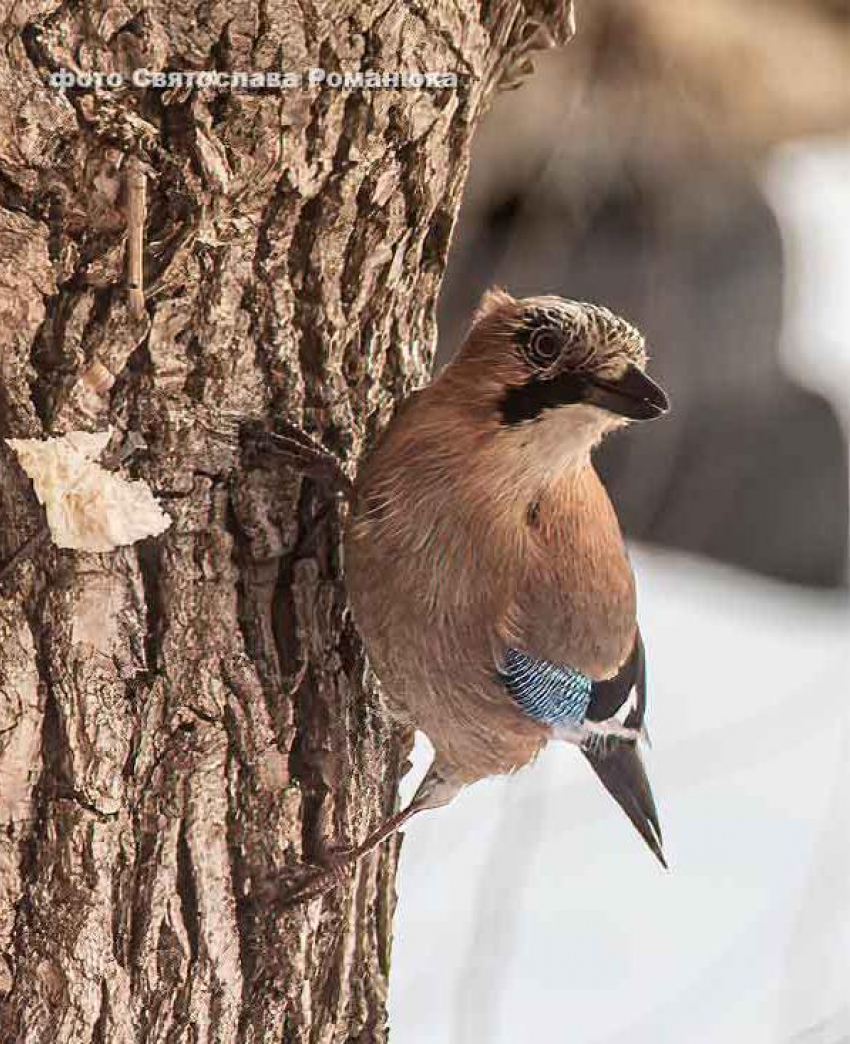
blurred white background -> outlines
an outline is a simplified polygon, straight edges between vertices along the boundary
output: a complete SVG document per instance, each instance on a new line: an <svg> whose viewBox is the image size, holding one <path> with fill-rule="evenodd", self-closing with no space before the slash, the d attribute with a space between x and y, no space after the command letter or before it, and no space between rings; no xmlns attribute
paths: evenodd
<svg viewBox="0 0 850 1044"><path fill-rule="evenodd" d="M647 757L672 869L664 873L574 749L554 745L528 771L474 787L448 808L413 820L402 853L390 1003L393 1038L398 1044L514 1044L518 1041L651 1044L835 1044L850 1040L850 808L848 802L850 739L850 606L845 593L809 592L684 555L633 547L642 627L649 655L652 748ZM769 164L764 185L779 215L787 248L788 312L784 320L784 359L800 380L826 393L850 421L850 143L824 139L782 148Z"/></svg>

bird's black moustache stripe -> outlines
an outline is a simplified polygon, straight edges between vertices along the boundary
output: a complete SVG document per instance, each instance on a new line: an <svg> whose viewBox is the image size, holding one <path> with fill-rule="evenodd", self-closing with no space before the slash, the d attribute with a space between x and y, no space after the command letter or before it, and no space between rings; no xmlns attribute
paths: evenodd
<svg viewBox="0 0 850 1044"><path fill-rule="evenodd" d="M547 409L578 403L587 403L617 416L640 421L651 420L664 414L669 409L669 402L663 390L637 366L630 363L618 377L609 379L593 373L564 372L551 379L533 378L521 386L509 389L501 399L500 407L503 424L512 425L538 418Z"/></svg>
<svg viewBox="0 0 850 1044"><path fill-rule="evenodd" d="M521 386L509 389L500 402L500 410L503 424L512 425L536 419L547 409L585 401L587 385L583 378L573 373L565 373L547 380L533 379Z"/></svg>

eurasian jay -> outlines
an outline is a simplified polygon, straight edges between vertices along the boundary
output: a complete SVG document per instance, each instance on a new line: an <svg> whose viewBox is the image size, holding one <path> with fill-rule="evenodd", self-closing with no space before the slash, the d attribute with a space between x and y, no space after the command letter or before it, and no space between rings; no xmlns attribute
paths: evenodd
<svg viewBox="0 0 850 1044"><path fill-rule="evenodd" d="M462 788L488 776L509 773L531 762L546 743L557 738L576 744L658 859L664 864L658 815L637 745L645 734L646 687L644 649L637 622L634 579L615 512L591 461L591 451L607 433L631 421L657 418L669 408L665 393L647 375L644 339L632 325L598 305L545 297L518 300L499 290L486 293L460 351L430 385L410 396L360 467L353 488L339 472L335 484L352 499L344 543L345 576L352 611L392 716L426 734L435 750L433 762L410 804L335 862L348 866L419 811L448 803ZM270 439L304 471L312 463L332 477L332 460L301 433ZM338 879L334 870L314 875L291 898L314 896Z"/></svg>

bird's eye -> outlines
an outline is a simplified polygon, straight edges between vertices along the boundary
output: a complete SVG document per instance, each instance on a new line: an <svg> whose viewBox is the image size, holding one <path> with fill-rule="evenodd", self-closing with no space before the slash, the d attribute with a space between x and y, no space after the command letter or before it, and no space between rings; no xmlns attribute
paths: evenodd
<svg viewBox="0 0 850 1044"><path fill-rule="evenodd" d="M529 360L536 366L543 368L547 368L558 359L563 347L563 340L561 334L556 330L550 327L540 327L533 331L529 339L527 352Z"/></svg>

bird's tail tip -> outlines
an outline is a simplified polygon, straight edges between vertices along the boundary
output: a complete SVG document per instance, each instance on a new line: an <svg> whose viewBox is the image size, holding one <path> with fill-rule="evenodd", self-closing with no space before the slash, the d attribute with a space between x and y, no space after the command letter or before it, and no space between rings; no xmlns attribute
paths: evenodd
<svg viewBox="0 0 850 1044"><path fill-rule="evenodd" d="M663 850L663 840L656 806L642 760L635 744L620 742L606 751L583 750L584 754L602 783L623 810L664 869L670 869Z"/></svg>

